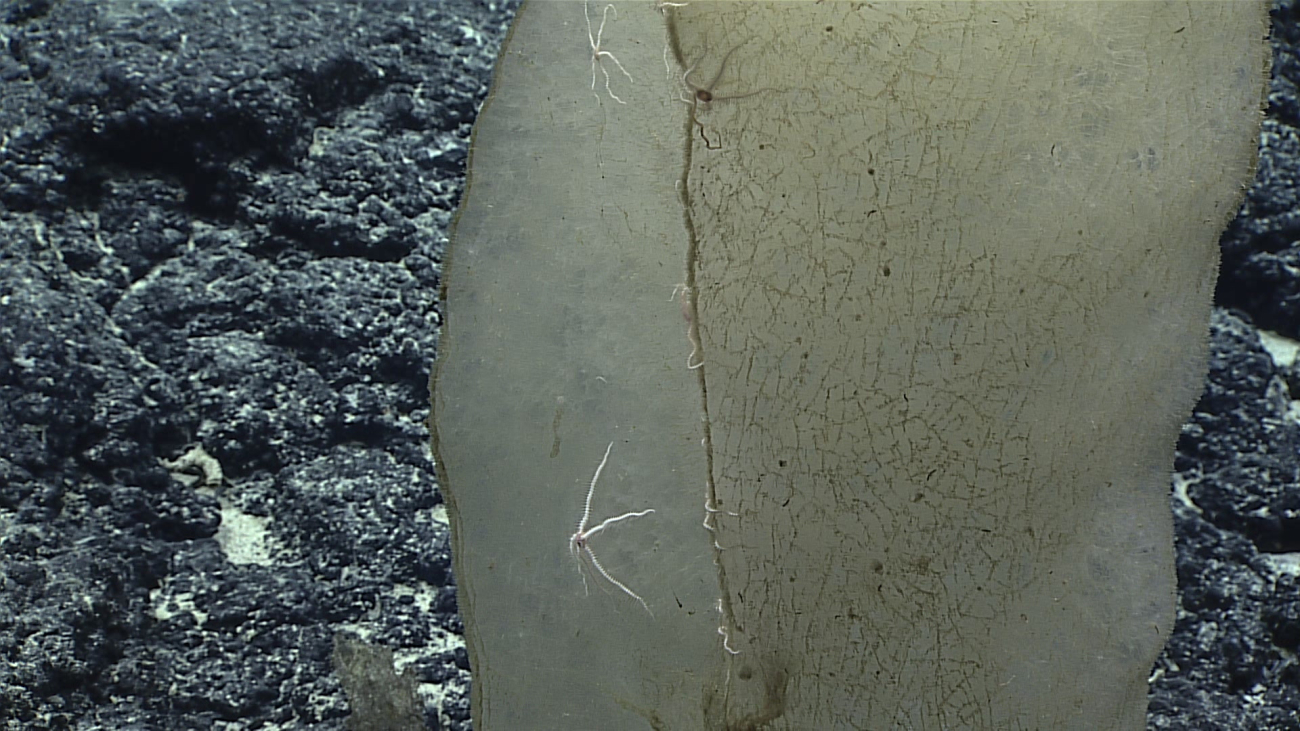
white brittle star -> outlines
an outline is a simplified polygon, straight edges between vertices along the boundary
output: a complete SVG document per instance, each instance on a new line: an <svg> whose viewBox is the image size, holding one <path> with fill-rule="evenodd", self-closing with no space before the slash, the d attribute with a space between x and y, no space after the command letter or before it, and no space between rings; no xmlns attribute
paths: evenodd
<svg viewBox="0 0 1300 731"><path fill-rule="evenodd" d="M594 94L596 87L596 73L598 65L605 78L605 88L608 94L612 99L621 104L627 103L613 93L610 87L610 75L604 64L602 59L609 58L631 83L636 83L614 54L604 49L602 45L602 37L610 10L614 10L617 19L617 9L611 4L606 4L602 12L600 24L593 35L587 0L584 0L584 12L592 54L591 59L591 67L592 79L591 88Z"/></svg>
<svg viewBox="0 0 1300 731"><path fill-rule="evenodd" d="M652 617L654 616L644 599L621 582L611 576L601 564L589 545L589 540L609 526L624 520L640 517L654 513L654 509L632 512L609 518L592 528L586 528L590 518L592 496L600 475L607 463L614 442L610 442L591 480L584 507L577 529L569 538L569 551L579 563L585 591L587 587L585 574L581 570L583 565L589 565L604 579L630 597L638 601Z"/></svg>

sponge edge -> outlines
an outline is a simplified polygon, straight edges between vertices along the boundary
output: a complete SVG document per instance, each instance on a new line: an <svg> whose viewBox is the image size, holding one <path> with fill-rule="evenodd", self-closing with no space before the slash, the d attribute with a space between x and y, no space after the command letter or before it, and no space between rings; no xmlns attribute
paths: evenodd
<svg viewBox="0 0 1300 731"><path fill-rule="evenodd" d="M352 712L347 721L349 731L421 731L426 727L418 698L414 673L409 669L399 675L394 671L392 650L339 634L335 636L331 660L347 695Z"/></svg>
<svg viewBox="0 0 1300 731"><path fill-rule="evenodd" d="M475 728L849 729L1141 729L1149 670L1173 622L1174 586L1167 490L1174 440L1201 382L1219 233L1251 176L1268 59L1264 3L1199 2L767 4L530 3L522 7L476 130L470 182L448 256L445 327L434 386L434 444L452 524L455 565L472 667ZM643 596L654 617L619 591L587 593L567 550L601 448L616 442L590 508L599 517L655 509L592 540L604 568Z"/></svg>

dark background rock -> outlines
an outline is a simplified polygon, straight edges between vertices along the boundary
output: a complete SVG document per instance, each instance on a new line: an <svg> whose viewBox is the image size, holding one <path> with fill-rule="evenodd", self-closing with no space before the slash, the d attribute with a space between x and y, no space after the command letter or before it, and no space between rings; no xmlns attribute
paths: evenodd
<svg viewBox="0 0 1300 731"><path fill-rule="evenodd" d="M445 515L427 446L428 374L440 323L437 299L444 241L463 183L470 130L513 9L481 2L67 2L9 2L0 7L0 442L0 729L344 728L350 705L330 659L338 636L391 650L402 676L415 679L426 728L468 729L468 673L452 581Z"/></svg>

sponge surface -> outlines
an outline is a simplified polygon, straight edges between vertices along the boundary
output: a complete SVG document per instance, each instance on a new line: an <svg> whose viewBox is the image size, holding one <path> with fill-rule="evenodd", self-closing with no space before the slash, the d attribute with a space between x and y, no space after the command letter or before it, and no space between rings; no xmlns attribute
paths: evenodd
<svg viewBox="0 0 1300 731"><path fill-rule="evenodd" d="M1217 237L1251 175L1267 57L1263 3L1101 3L627 4L530 3L521 11L476 133L471 176L447 271L447 324L435 386L435 444L452 515L457 574L474 672L477 728L1141 729L1149 669L1173 623L1174 591L1168 491L1174 439L1202 381ZM604 446L615 441L591 501L590 522L654 508L590 537L600 570L567 551Z"/></svg>

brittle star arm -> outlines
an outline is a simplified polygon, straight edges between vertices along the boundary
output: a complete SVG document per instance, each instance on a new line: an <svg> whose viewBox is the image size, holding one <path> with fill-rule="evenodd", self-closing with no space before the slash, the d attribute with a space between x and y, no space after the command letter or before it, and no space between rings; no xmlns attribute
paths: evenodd
<svg viewBox="0 0 1300 731"><path fill-rule="evenodd" d="M583 534L590 516L590 507L595 487L603 470L607 463L614 442L610 442L606 449L603 457L597 468L589 485L589 489L585 499L584 510L577 526L577 530L570 540L571 547L573 546L574 540Z"/></svg>
<svg viewBox="0 0 1300 731"><path fill-rule="evenodd" d="M644 599L618 580L613 577L605 570L589 547L584 545L580 550L582 556L592 564L600 575L605 579L630 597L639 602L652 618L655 616L648 606Z"/></svg>
<svg viewBox="0 0 1300 731"><path fill-rule="evenodd" d="M595 527L583 533L581 537L585 540L588 539L604 529L608 526L626 519L641 517L655 513L655 509L647 509L639 512L629 512L622 515L607 519Z"/></svg>

